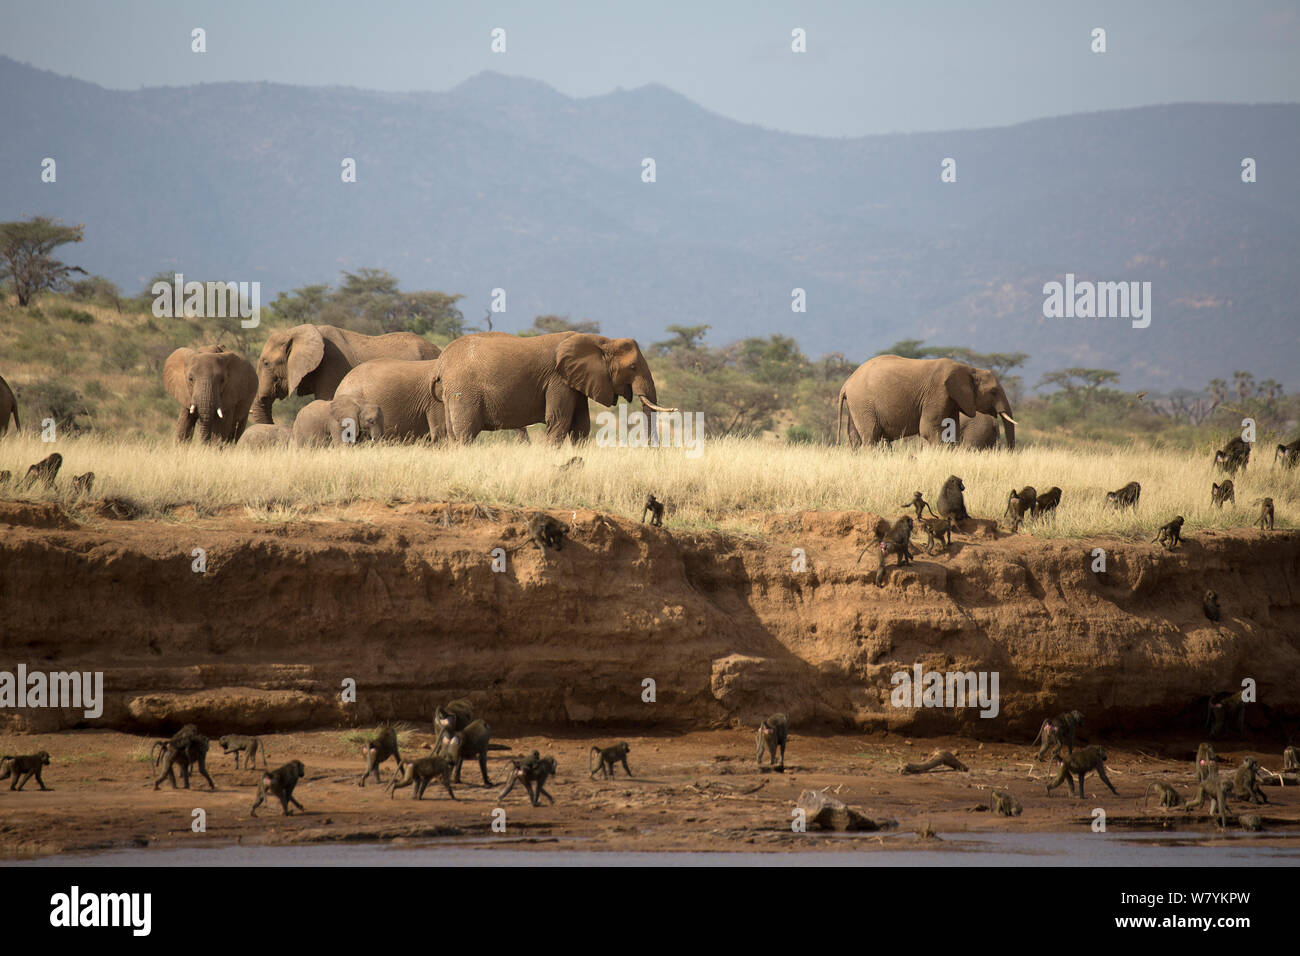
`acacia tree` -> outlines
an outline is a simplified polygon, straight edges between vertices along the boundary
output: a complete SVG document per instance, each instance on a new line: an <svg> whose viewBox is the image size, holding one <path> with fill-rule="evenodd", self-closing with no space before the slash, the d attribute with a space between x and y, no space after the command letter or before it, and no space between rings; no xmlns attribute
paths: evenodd
<svg viewBox="0 0 1300 956"><path fill-rule="evenodd" d="M59 287L71 273L87 274L85 270L76 266L69 266L52 257L52 252L63 244L82 241L84 225L66 226L59 220L39 216L32 219L0 223L0 280L12 283L20 306L26 307L35 295L42 291Z"/></svg>

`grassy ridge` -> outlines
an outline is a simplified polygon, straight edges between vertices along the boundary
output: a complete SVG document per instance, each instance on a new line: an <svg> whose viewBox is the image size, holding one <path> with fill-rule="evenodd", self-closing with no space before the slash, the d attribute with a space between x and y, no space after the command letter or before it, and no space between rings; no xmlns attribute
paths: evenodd
<svg viewBox="0 0 1300 956"><path fill-rule="evenodd" d="M360 501L455 501L557 509L582 507L639 518L645 493L652 492L670 502L669 527L749 531L758 526L754 511L849 510L895 515L918 488L932 501L950 473L964 479L968 511L977 517L1001 518L1012 486L1062 487L1064 500L1055 519L1027 526L1027 533L1043 537L1148 536L1177 513L1188 518L1186 530L1246 528L1259 513L1248 502L1265 494L1275 499L1278 527L1295 528L1300 510L1300 471L1271 466L1265 453L1236 479L1238 501L1220 511L1209 506L1211 483L1222 478L1209 457L1178 451L1100 446L1086 450L1034 446L1011 453L955 451L908 442L891 449L849 449L730 438L704 442L701 456L691 459L679 448L618 448L522 445L499 434L471 445L376 445L352 447L255 449L173 444L168 440L79 436L44 445L31 430L0 439L0 467L22 475L29 464L56 450L64 455L64 468L55 490L0 488L0 497L55 501L74 512L88 507L70 498L71 475L89 470L96 472L95 495L128 498L143 514L157 516L187 504L202 513L243 506L253 518L291 520L320 508ZM1118 512L1105 505L1105 493L1133 480L1142 482L1141 504L1136 512ZM575 453L583 458L583 466L560 470Z"/></svg>

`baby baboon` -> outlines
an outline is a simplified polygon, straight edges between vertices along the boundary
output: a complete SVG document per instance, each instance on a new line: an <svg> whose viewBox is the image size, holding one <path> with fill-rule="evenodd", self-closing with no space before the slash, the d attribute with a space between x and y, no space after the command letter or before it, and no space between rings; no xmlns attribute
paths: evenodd
<svg viewBox="0 0 1300 956"><path fill-rule="evenodd" d="M242 735L226 735L219 738L218 742L223 750L223 754L235 753L236 759L236 769L240 769L241 753L246 756L246 767L254 767L257 755L260 751L265 769L267 765L267 759L265 750L260 738Z"/></svg>
<svg viewBox="0 0 1300 956"><path fill-rule="evenodd" d="M548 547L557 551L562 550L564 537L570 530L569 525L541 512L534 512L530 517L527 524L527 538L519 544L506 549L509 554L533 542L544 554Z"/></svg>
<svg viewBox="0 0 1300 956"><path fill-rule="evenodd" d="M1058 487L1054 486L1045 492L1037 496L1035 507L1035 516L1041 516L1049 512L1054 512L1059 505L1061 500L1062 490Z"/></svg>
<svg viewBox="0 0 1300 956"><path fill-rule="evenodd" d="M1202 742L1198 747L1196 759L1196 778L1198 782L1202 781L1213 775L1217 775L1218 757L1211 743Z"/></svg>
<svg viewBox="0 0 1300 956"><path fill-rule="evenodd" d="M1235 495L1234 484L1231 479L1225 479L1223 483L1212 483L1211 504L1221 509L1226 502L1235 502Z"/></svg>
<svg viewBox="0 0 1300 956"><path fill-rule="evenodd" d="M1244 737L1245 731L1246 704L1241 698L1240 692L1235 691L1220 699L1210 698L1206 722L1211 738L1217 737L1223 731L1225 724L1235 725L1239 735Z"/></svg>
<svg viewBox="0 0 1300 956"><path fill-rule="evenodd" d="M479 719L472 722L447 742L447 747L459 746L459 750L455 757L455 771L454 782L460 785L463 760L468 757L477 757L485 787L494 786L488 777L486 754L491 750L509 750L503 745L490 743L490 727L485 721Z"/></svg>
<svg viewBox="0 0 1300 956"><path fill-rule="evenodd" d="M1263 829L1263 825L1261 817L1255 814L1242 814L1238 816L1238 823L1242 830L1253 832L1258 832Z"/></svg>
<svg viewBox="0 0 1300 956"><path fill-rule="evenodd" d="M1282 459L1283 467L1288 468L1293 468L1300 460L1300 438L1288 444L1279 444L1275 450L1275 464L1280 456Z"/></svg>
<svg viewBox="0 0 1300 956"><path fill-rule="evenodd" d="M593 777L598 770L602 773L602 777L612 779L614 775L615 764L621 761L628 777L632 776L627 761L627 755L630 751L630 747L625 741L618 744L603 748L592 746L589 755L589 775ZM590 758L593 754L599 756L597 761L594 765Z"/></svg>
<svg viewBox="0 0 1300 956"><path fill-rule="evenodd" d="M83 474L74 476L72 484L74 494L80 496L90 496L92 492L95 476L93 470Z"/></svg>
<svg viewBox="0 0 1300 956"><path fill-rule="evenodd" d="M1283 752L1283 772L1300 771L1300 754L1295 746L1288 745Z"/></svg>
<svg viewBox="0 0 1300 956"><path fill-rule="evenodd" d="M1008 518L1013 532L1018 529L1026 514L1033 512L1037 503L1037 493L1033 486L1026 486L1018 491L1013 488L1010 492L1004 517Z"/></svg>
<svg viewBox="0 0 1300 956"><path fill-rule="evenodd" d="M1043 721L1034 743L1042 740L1042 745L1035 759L1040 760L1052 749L1048 762L1059 758L1061 749L1066 748L1068 753L1073 753L1077 730L1084 720L1081 712L1074 710Z"/></svg>
<svg viewBox="0 0 1300 956"><path fill-rule="evenodd" d="M1107 502L1113 506L1119 508L1131 507L1136 509L1140 497L1141 487L1139 483L1134 481L1115 491L1107 493Z"/></svg>
<svg viewBox="0 0 1300 956"><path fill-rule="evenodd" d="M1144 808L1148 801L1153 789L1159 796L1158 806L1173 809L1181 808L1184 804L1183 798L1172 786L1159 782L1152 782L1148 786L1143 802Z"/></svg>
<svg viewBox="0 0 1300 956"><path fill-rule="evenodd" d="M471 701L462 698L451 701L445 707L437 706L434 716L434 727L438 737L434 747L435 754L442 753L446 741L469 725L473 718Z"/></svg>
<svg viewBox="0 0 1300 956"><path fill-rule="evenodd" d="M656 499L653 494L648 494L645 500L641 522L644 523L646 518L647 512L651 517L651 525L661 528L664 510L664 504Z"/></svg>
<svg viewBox="0 0 1300 956"><path fill-rule="evenodd" d="M366 761L366 768L358 785L364 787L368 777L373 773L378 783L383 783L379 765L390 758L396 759L399 769L403 762L399 752L396 729L391 726L386 726L381 728L377 737L367 742L362 751Z"/></svg>
<svg viewBox="0 0 1300 956"><path fill-rule="evenodd" d="M255 817L257 808L265 801L267 792L280 799L283 815L292 815L289 805L291 803L299 809L305 811L305 807L292 795L299 780L305 776L305 766L300 760L293 760L274 771L264 773L259 783L258 793L249 815Z"/></svg>
<svg viewBox="0 0 1300 956"><path fill-rule="evenodd" d="M1233 792L1233 785L1231 781L1222 780L1216 773L1198 782L1195 796L1185 803L1184 809L1189 812L1198 809L1208 801L1210 815L1218 815L1221 828L1226 826L1226 796Z"/></svg>
<svg viewBox="0 0 1300 956"><path fill-rule="evenodd" d="M949 552L951 547L951 522L949 518L921 518L921 524L927 535L926 550L928 554L933 554L936 538L944 547L945 553Z"/></svg>
<svg viewBox="0 0 1300 956"><path fill-rule="evenodd" d="M529 757L522 760L514 760L512 769L509 774L510 780L500 794L498 799L503 800L519 781L523 781L533 807L539 806L541 796L545 796L554 805L554 799L544 788L545 781L557 772L556 762L553 756L541 757L539 751L534 750Z"/></svg>
<svg viewBox="0 0 1300 956"><path fill-rule="evenodd" d="M929 509L931 514L936 517L935 513L928 503L924 500L921 490L915 492L912 500L903 504L899 507L906 508L911 507L915 509L917 522L922 522L924 509Z"/></svg>
<svg viewBox="0 0 1300 956"><path fill-rule="evenodd" d="M1234 474L1238 470L1247 466L1250 454L1250 445L1238 436L1229 441L1225 448L1216 452L1214 460L1217 465L1229 474Z"/></svg>
<svg viewBox="0 0 1300 956"><path fill-rule="evenodd" d="M395 796L395 789L413 785L413 799L421 799L430 782L436 777L440 778L451 799L456 800L451 785L451 774L455 759L444 755L426 757L410 762L399 764L398 771L390 781L387 789L390 793L390 797Z"/></svg>
<svg viewBox="0 0 1300 956"><path fill-rule="evenodd" d="M1179 515L1160 528L1156 537L1151 541L1160 543L1167 550L1171 550L1177 545L1181 543L1181 529L1185 520L1183 516Z"/></svg>
<svg viewBox="0 0 1300 956"><path fill-rule="evenodd" d="M969 518L964 502L964 484L958 476L950 476L942 487L938 497L938 516L949 518L956 522L960 522Z"/></svg>
<svg viewBox="0 0 1300 956"><path fill-rule="evenodd" d="M51 789L44 784L41 774L41 767L50 764L50 755L44 750L31 755L9 756L0 757L0 780L11 778L10 790L21 790L32 776L36 778L40 790L45 791Z"/></svg>
<svg viewBox="0 0 1300 956"><path fill-rule="evenodd" d="M45 488L53 487L58 472L62 464L62 455L56 452L51 454L39 462L30 466L27 472L23 483L23 487L29 487L39 481L43 482Z"/></svg>
<svg viewBox="0 0 1300 956"><path fill-rule="evenodd" d="M1218 622L1221 618L1221 611L1218 602L1217 593L1213 590L1206 590L1203 600L1203 608L1205 616L1211 621Z"/></svg>
<svg viewBox="0 0 1300 956"><path fill-rule="evenodd" d="M775 714L763 720L759 725L756 737L757 747L757 762L761 768L763 755L765 748L769 755L769 765L783 773L786 746L788 738L789 722L786 714ZM776 754L779 747L780 753L780 763L776 765Z"/></svg>
<svg viewBox="0 0 1300 956"><path fill-rule="evenodd" d="M1251 503L1261 505L1261 509L1259 517L1252 525L1258 524L1261 530L1274 530L1274 503L1272 497L1265 497Z"/></svg>
<svg viewBox="0 0 1300 956"><path fill-rule="evenodd" d="M913 519L909 516L900 517L882 536L879 527L876 532L878 536L874 545L868 545L858 557L859 563L868 548L876 547L879 557L879 563L875 581L878 587L884 587L884 575L886 560L890 553L897 555L896 566L913 563L909 545L913 529Z"/></svg>
<svg viewBox="0 0 1300 956"><path fill-rule="evenodd" d="M1000 816L1017 816L1021 814L1023 809L1021 803L1009 792L1001 790L993 790L991 795L993 801L992 808Z"/></svg>
<svg viewBox="0 0 1300 956"><path fill-rule="evenodd" d="M1247 757L1235 773L1232 782L1234 795L1251 803L1267 803L1267 797L1260 788L1257 778L1259 767L1258 763L1253 757Z"/></svg>
<svg viewBox="0 0 1300 956"><path fill-rule="evenodd" d="M215 784L206 769L206 757L209 747L209 739L198 732L194 724L186 724L169 740L156 742L152 749L157 752L154 761L156 767L160 758L163 764L161 773L155 782L154 789L158 790L163 779L169 779L173 788L177 786L173 766L180 765L183 788L190 789L190 766L195 763L199 771L208 783L210 790L215 790Z"/></svg>
<svg viewBox="0 0 1300 956"><path fill-rule="evenodd" d="M1064 758L1061 769L1053 781L1047 785L1047 794L1064 782L1068 782L1072 797L1074 793L1074 777L1078 777L1078 799L1085 799L1084 779L1087 772L1094 770L1114 795L1119 795L1105 774L1106 751L1100 746L1089 746Z"/></svg>

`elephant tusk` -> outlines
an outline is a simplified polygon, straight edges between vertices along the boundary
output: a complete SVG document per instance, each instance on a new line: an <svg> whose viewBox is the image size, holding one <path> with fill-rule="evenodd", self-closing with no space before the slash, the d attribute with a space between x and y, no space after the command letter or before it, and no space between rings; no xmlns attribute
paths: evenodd
<svg viewBox="0 0 1300 956"><path fill-rule="evenodd" d="M195 414L196 410L196 405L192 404L189 407L189 414L191 415Z"/></svg>
<svg viewBox="0 0 1300 956"><path fill-rule="evenodd" d="M219 405L216 412L218 418L220 419L224 417L223 414L222 409Z"/></svg>
<svg viewBox="0 0 1300 956"><path fill-rule="evenodd" d="M670 408L658 406L643 396L638 396L642 404L646 407L655 412L662 413L674 413L680 410L677 408Z"/></svg>
<svg viewBox="0 0 1300 956"><path fill-rule="evenodd" d="M1018 423L1009 415L1005 413L999 413L1001 418L1014 426L1018 427Z"/></svg>

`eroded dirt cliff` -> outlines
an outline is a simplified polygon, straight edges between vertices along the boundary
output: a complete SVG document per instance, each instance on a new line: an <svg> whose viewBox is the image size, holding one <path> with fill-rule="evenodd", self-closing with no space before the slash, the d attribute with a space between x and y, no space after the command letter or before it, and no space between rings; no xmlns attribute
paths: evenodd
<svg viewBox="0 0 1300 956"><path fill-rule="evenodd" d="M499 509L489 518L468 506L360 504L284 524L244 513L166 521L72 520L39 506L0 502L0 669L104 671L106 702L103 717L92 722L73 710L0 710L10 729L48 731L77 726L163 731L193 719L253 731L361 724L392 718L427 722L435 702L466 695L499 726L552 728L621 725L649 729L721 727L784 709L800 727L869 728L1003 738L1032 732L1045 712L1080 708L1094 732L1194 728L1203 696L1253 678L1273 721L1300 715L1300 534L1196 533L1172 554L1144 542L993 536L987 524L971 525L947 557L920 557L876 587L873 553L854 564L877 519L861 512L769 515L764 535L679 532L585 511L561 515L574 529L562 552L542 554L529 544L506 556L507 570L494 572L490 549L523 543L524 513ZM918 663L927 670L998 672L1001 710L988 720L976 709L891 707L891 675ZM1217 591L1224 615L1217 625L1205 619L1200 600L1207 587ZM356 680L356 703L343 703L338 696L347 678ZM1107 573L1092 572L1093 548L1106 549ZM192 571L196 547L206 552L206 572ZM644 680L654 680L655 702L643 701Z"/></svg>

